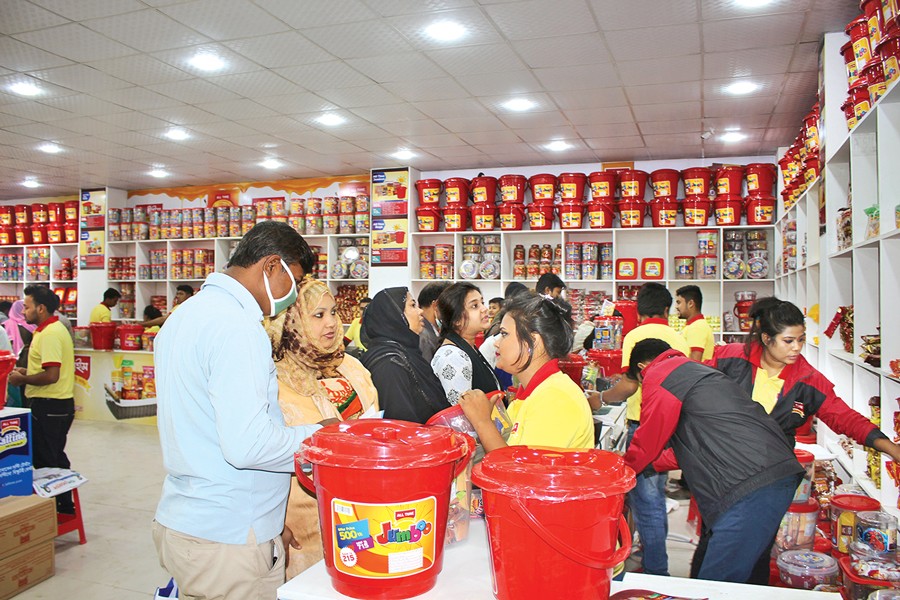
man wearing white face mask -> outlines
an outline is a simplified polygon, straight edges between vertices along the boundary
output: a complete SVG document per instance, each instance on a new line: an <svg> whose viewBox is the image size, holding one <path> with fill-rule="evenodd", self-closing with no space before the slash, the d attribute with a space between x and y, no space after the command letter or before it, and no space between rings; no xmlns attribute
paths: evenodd
<svg viewBox="0 0 900 600"><path fill-rule="evenodd" d="M170 317L155 341L155 360L158 394L158 425L166 476L152 529L161 565L177 580L183 597L234 600L252 598L275 598L277 587L284 582L285 552L282 537L293 538L283 527L294 452L320 425L286 427L277 400L277 381L271 346L261 322L264 315L274 316L287 309L297 298L296 282L313 269L316 257L300 235L286 223L264 222L251 229L240 242L223 273L210 274L199 293Z"/></svg>

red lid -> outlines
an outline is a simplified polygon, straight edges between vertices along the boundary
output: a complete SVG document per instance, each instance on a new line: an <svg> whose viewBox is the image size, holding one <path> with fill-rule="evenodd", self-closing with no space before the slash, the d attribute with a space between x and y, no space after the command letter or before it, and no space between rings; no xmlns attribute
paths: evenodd
<svg viewBox="0 0 900 600"><path fill-rule="evenodd" d="M621 360L622 350L613 350L591 349L587 353L588 360L597 360L595 361L608 360L617 357Z"/></svg>
<svg viewBox="0 0 900 600"><path fill-rule="evenodd" d="M853 494L841 494L833 497L831 503L832 507L842 510L847 510L856 512L867 511L875 511L880 510L881 506L880 502L870 497Z"/></svg>
<svg viewBox="0 0 900 600"><path fill-rule="evenodd" d="M811 513L818 512L820 508L818 502L814 499L811 498L804 502L795 502L791 504L788 510L789 513Z"/></svg>
<svg viewBox="0 0 900 600"><path fill-rule="evenodd" d="M682 255L680 256L675 256L674 259L677 260L681 260L685 259L694 260L695 256L691 255Z"/></svg>
<svg viewBox="0 0 900 600"><path fill-rule="evenodd" d="M857 574L852 565L852 559L845 555L837 560L845 578L849 578L853 583L858 585L875 588L891 588L894 582L861 577Z"/></svg>
<svg viewBox="0 0 900 600"><path fill-rule="evenodd" d="M794 449L794 453L798 461L802 464L806 464L813 463L815 459L814 455L810 452L805 450L799 449Z"/></svg>
<svg viewBox="0 0 900 600"><path fill-rule="evenodd" d="M618 455L603 450L568 450L522 446L509 446L489 452L480 464L475 467L472 478L474 483L488 491L525 499L576 500L594 499L624 494L635 486L635 474Z"/></svg>
<svg viewBox="0 0 900 600"><path fill-rule="evenodd" d="M338 467L365 469L399 469L428 467L458 460L464 457L474 449L475 441L471 437L444 427L427 427L409 422L385 419L366 419L338 423L318 430L302 444L299 453L303 459L316 464Z"/></svg>

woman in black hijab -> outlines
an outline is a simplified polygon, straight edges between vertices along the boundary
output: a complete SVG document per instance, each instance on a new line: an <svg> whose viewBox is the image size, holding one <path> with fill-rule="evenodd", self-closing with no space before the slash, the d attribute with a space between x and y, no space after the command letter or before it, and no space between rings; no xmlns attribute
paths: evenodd
<svg viewBox="0 0 900 600"><path fill-rule="evenodd" d="M424 424L430 417L449 406L441 384L419 350L419 333L423 330L422 311L417 305L415 299L404 286L384 289L376 295L367 309L361 332L362 341L368 350L362 357L362 363L371 374L385 418L405 420Z"/></svg>

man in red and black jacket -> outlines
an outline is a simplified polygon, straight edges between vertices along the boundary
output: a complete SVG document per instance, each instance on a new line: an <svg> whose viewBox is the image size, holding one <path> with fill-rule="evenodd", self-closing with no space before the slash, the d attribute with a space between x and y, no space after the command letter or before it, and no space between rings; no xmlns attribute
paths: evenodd
<svg viewBox="0 0 900 600"><path fill-rule="evenodd" d="M717 370L689 359L662 340L650 338L637 343L631 352L630 375L643 383L642 421L623 460L638 473L652 465L658 471L681 468L690 485L709 538L704 556L695 554L694 561L701 561L697 578L742 583L747 581L757 560L767 550L792 499L803 472L792 451L792 445L776 422L733 381Z"/></svg>

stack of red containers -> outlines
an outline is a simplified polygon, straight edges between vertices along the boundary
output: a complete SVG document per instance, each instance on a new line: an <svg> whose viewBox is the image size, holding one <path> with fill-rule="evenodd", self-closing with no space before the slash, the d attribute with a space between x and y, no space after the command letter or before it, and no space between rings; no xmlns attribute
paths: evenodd
<svg viewBox="0 0 900 600"><path fill-rule="evenodd" d="M736 165L727 165L719 168L716 172L716 195L714 209L716 224L720 226L729 226L740 225L742 213L742 195L744 172L744 167Z"/></svg>
<svg viewBox="0 0 900 600"><path fill-rule="evenodd" d="M799 198L806 190L819 176L820 171L819 144L819 138L818 134L820 114L819 103L816 103L808 114L804 117L803 126L800 133L783 157L778 161L782 177L783 189L781 193L785 210L792 208ZM759 195L750 190L750 178L748 174L748 190L750 196ZM748 225L753 222L748 211Z"/></svg>
<svg viewBox="0 0 900 600"><path fill-rule="evenodd" d="M547 230L552 229L556 211L555 200L558 182L556 176L549 174L538 174L529 178L528 182L532 192L532 202L527 207L530 229L535 230Z"/></svg>
<svg viewBox="0 0 900 600"><path fill-rule="evenodd" d="M670 227L675 226L678 209L677 194L680 172L674 169L659 169L650 174L654 197L650 204L653 227Z"/></svg>
<svg viewBox="0 0 900 600"><path fill-rule="evenodd" d="M617 171L604 171L591 173L588 178L590 184L591 196L587 209L589 227L595 229L605 229L612 228L616 207L616 192L618 185Z"/></svg>
<svg viewBox="0 0 900 600"><path fill-rule="evenodd" d="M471 208L472 227L473 231L493 231L496 225L498 213L496 204L497 186L497 179L493 177L480 175L471 180L471 190L474 204Z"/></svg>
<svg viewBox="0 0 900 600"><path fill-rule="evenodd" d="M523 229L525 217L525 207L524 202L526 183L526 179L523 175L515 174L508 174L500 177L499 181L501 197L501 203L499 209L501 230L518 231Z"/></svg>
<svg viewBox="0 0 900 600"><path fill-rule="evenodd" d="M440 179L423 179L415 182L416 187L419 199L419 205L416 210L418 229L421 232L434 232L439 230L441 216L440 205L440 195L443 184Z"/></svg>
<svg viewBox="0 0 900 600"><path fill-rule="evenodd" d="M562 229L582 229L585 208L583 200L587 177L582 173L561 173L558 180L561 200L559 208L559 221Z"/></svg>
<svg viewBox="0 0 900 600"><path fill-rule="evenodd" d="M768 225L774 222L775 203L774 190L777 167L770 163L754 163L746 165L745 169L746 173L748 195L744 200L744 205L747 217L747 225ZM738 215L738 225L741 220Z"/></svg>
<svg viewBox="0 0 900 600"><path fill-rule="evenodd" d="M689 227L706 226L711 212L711 203L709 199L711 179L713 174L711 169L707 167L693 167L683 170L681 174L684 183L685 197L683 204L684 225Z"/></svg>
<svg viewBox="0 0 900 600"><path fill-rule="evenodd" d="M620 228L631 228L642 227L648 206L644 200L649 174L643 170L626 169L618 172L621 195L618 206Z"/></svg>
<svg viewBox="0 0 900 600"><path fill-rule="evenodd" d="M449 232L464 231L468 229L468 223L469 209L468 205L470 182L467 178L453 177L444 181L444 186L446 202L443 212L444 224L445 230Z"/></svg>

